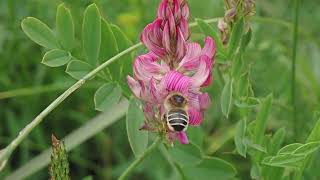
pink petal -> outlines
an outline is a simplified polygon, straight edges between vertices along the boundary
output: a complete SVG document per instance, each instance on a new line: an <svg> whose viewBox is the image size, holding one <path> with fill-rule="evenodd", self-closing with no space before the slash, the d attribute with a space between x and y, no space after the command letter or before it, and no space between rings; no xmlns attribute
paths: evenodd
<svg viewBox="0 0 320 180"><path fill-rule="evenodd" d="M205 83L209 76L211 71L211 66L210 68L211 61L208 56L203 55L203 56L200 57L199 63L200 63L195 74L191 77L192 85L195 87L200 87Z"/></svg>
<svg viewBox="0 0 320 180"><path fill-rule="evenodd" d="M163 0L160 4L158 9L158 13L157 14L159 18L164 19L165 19L166 15L166 11L168 6L168 0Z"/></svg>
<svg viewBox="0 0 320 180"><path fill-rule="evenodd" d="M163 36L162 43L167 52L171 52L171 48L170 43L171 42L170 37L169 23L167 21L166 23L163 30Z"/></svg>
<svg viewBox="0 0 320 180"><path fill-rule="evenodd" d="M203 116L201 112L194 108L189 108L188 112L189 116L189 124L192 126L199 126L203 120Z"/></svg>
<svg viewBox="0 0 320 180"><path fill-rule="evenodd" d="M188 144L189 142L188 138L185 132L181 131L183 132L178 132L176 133L176 137L180 142L182 144Z"/></svg>
<svg viewBox="0 0 320 180"><path fill-rule="evenodd" d="M211 104L211 100L209 94L207 93L201 93L203 94L199 95L200 109L203 110L207 109Z"/></svg>
<svg viewBox="0 0 320 180"><path fill-rule="evenodd" d="M184 75L178 72L174 71L170 71L165 75L161 81L161 87L167 91L172 92L170 91L180 92L184 94L186 94L190 86L190 79L188 76L184 76Z"/></svg>
<svg viewBox="0 0 320 180"><path fill-rule="evenodd" d="M198 89L190 88L188 92L188 96L187 94L188 99L188 103L190 107L190 108L194 108L200 110L201 105L200 104L199 96L201 93Z"/></svg>
<svg viewBox="0 0 320 180"><path fill-rule="evenodd" d="M173 12L174 10L174 15L175 19L181 19L181 6L180 8L181 0L179 3L179 0L175 0L173 1L174 7Z"/></svg>
<svg viewBox="0 0 320 180"><path fill-rule="evenodd" d="M207 79L201 86L201 87L205 87L210 85L212 83L213 79L212 73L210 70L210 72Z"/></svg>
<svg viewBox="0 0 320 180"><path fill-rule="evenodd" d="M179 60L179 61L185 56L186 48L186 43L182 33L180 30L180 28L178 28L177 37L176 55L177 60Z"/></svg>
<svg viewBox="0 0 320 180"><path fill-rule="evenodd" d="M141 96L141 86L138 81L137 81L133 78L131 76L127 76L127 78L128 84L131 90L136 97L140 98Z"/></svg>
<svg viewBox="0 0 320 180"><path fill-rule="evenodd" d="M199 57L201 52L201 48L199 44L197 43L187 43L186 46L186 54L184 58L183 58L179 64L179 68L181 68L181 67L188 70L192 70L198 67L199 63Z"/></svg>
<svg viewBox="0 0 320 180"><path fill-rule="evenodd" d="M216 52L216 46L214 40L210 37L208 36L205 40L205 44L203 49L202 50L201 54L203 55L207 55L210 59L213 58Z"/></svg>
<svg viewBox="0 0 320 180"><path fill-rule="evenodd" d="M170 32L170 35L173 39L176 35L176 25L175 18L171 10L169 12L168 20Z"/></svg>
<svg viewBox="0 0 320 180"><path fill-rule="evenodd" d="M181 19L180 22L179 27L184 37L184 39L188 39L189 37L189 27L188 23L186 19Z"/></svg>
<svg viewBox="0 0 320 180"><path fill-rule="evenodd" d="M152 78L151 78L149 83L149 87L151 98L150 96L151 100L150 101L154 103L158 103L159 99L158 91L157 89L155 80Z"/></svg>
<svg viewBox="0 0 320 180"><path fill-rule="evenodd" d="M187 3L185 3L182 8L182 17L186 19L190 18L189 17L189 8Z"/></svg>
<svg viewBox="0 0 320 180"><path fill-rule="evenodd" d="M150 80L152 77L159 80L160 79L162 78L162 72L165 71L167 71L158 63L157 62L157 56L152 53L148 53L148 54L138 56L134 62L133 66L134 70L134 74L136 78L145 82Z"/></svg>
<svg viewBox="0 0 320 180"><path fill-rule="evenodd" d="M147 119L152 120L156 119L155 118L155 114L153 110L153 105L150 103L146 103L148 102L144 103L143 109L144 113L147 118Z"/></svg>
<svg viewBox="0 0 320 180"><path fill-rule="evenodd" d="M162 20L155 20L154 22L147 25L143 31L141 35L141 40L148 49L150 51L154 53L158 56L161 57L165 55L165 51L163 47L161 47L162 32L161 27Z"/></svg>

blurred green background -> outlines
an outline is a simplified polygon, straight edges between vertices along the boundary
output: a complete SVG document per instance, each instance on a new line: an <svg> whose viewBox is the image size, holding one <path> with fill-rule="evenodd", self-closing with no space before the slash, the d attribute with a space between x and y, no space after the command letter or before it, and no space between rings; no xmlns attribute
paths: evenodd
<svg viewBox="0 0 320 180"><path fill-rule="evenodd" d="M41 64L41 59L45 51L39 46L28 39L21 29L20 24L22 19L28 16L36 17L54 28L56 7L63 2L71 9L76 24L76 35L80 37L82 15L86 6L93 2L97 4L103 17L120 27L133 42L138 42L140 33L144 26L154 19L159 0L98 0L94 1L86 0L67 0L63 1L53 0L0 0L0 149L4 147L17 135L19 131L64 90L75 81L65 73L63 68L48 68ZM275 99L268 125L268 133L272 134L277 128L286 127L286 143L299 142L304 141L315 122L320 105L320 14L319 10L320 6L319 1L302 1L300 8L300 17L297 65L297 91L296 96L298 111L296 124L293 123L290 102L290 75L292 47L292 36L293 0L258 0L256 4L256 14L252 21L253 37L245 56L250 68L250 76L255 96L260 97L273 93ZM19 147L14 153L4 171L0 173L0 179L9 174L49 147L51 133L55 133L58 138L62 138L98 114L94 109L93 94L101 83L97 81L92 81L65 101L44 120ZM73 150L69 155L72 179L79 179L92 175L94 179L116 179L133 158L127 138L124 120L120 120ZM239 120L235 114L228 119L223 118L220 108L221 87L215 82L207 91L211 94L213 104L201 128L201 146L210 154L224 158L233 163L239 172L239 177L243 179L250 177L250 165L248 160L232 153L234 149L233 141L226 132L232 131L235 123ZM172 170L160 153L156 151L137 170L132 179L162 179L170 177ZM220 17L224 16L223 0L189 0L191 12L191 22L195 18L209 18ZM48 179L48 172L46 167L28 179ZM195 27L192 32L195 39L203 38ZM320 171L312 171L314 177L320 177ZM10 91L12 96L8 98L4 97L6 91ZM21 96L15 90L23 88ZM295 126L299 127L299 131L293 131ZM320 162L320 155L315 162ZM313 166L320 168L320 164ZM155 166L160 168L155 170Z"/></svg>

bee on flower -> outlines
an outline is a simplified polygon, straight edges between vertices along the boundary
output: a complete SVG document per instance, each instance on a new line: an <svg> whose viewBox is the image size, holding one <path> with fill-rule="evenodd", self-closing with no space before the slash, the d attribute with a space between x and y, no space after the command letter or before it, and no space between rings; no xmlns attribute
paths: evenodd
<svg viewBox="0 0 320 180"><path fill-rule="evenodd" d="M149 52L136 58L133 65L133 77L129 76L127 78L129 86L135 96L141 100L143 104L143 108L146 118L142 129L151 131L155 131L166 134L168 140L171 144L175 139L179 140L181 144L188 144L188 139L185 130L190 126L199 126L202 122L204 118L204 112L210 105L211 101L208 93L201 92L201 88L208 86L212 83L212 68L214 64L214 58L216 51L214 40L210 37L205 38L203 49L198 43L188 41L190 35L188 26L189 10L188 3L184 0L163 0L159 6L157 18L151 23L146 26L141 35L141 41L145 45Z"/></svg>

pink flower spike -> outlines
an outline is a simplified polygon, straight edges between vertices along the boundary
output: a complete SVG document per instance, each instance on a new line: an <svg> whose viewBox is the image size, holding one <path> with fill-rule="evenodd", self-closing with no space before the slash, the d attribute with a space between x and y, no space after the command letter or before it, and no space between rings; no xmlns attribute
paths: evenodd
<svg viewBox="0 0 320 180"><path fill-rule="evenodd" d="M189 124L192 126L198 126L202 123L203 119L202 113L196 109L195 108L191 108L188 110L189 118Z"/></svg>
<svg viewBox="0 0 320 180"><path fill-rule="evenodd" d="M178 132L176 133L176 137L179 141L181 144L189 144L189 141L187 136L185 132L181 131L183 132Z"/></svg>

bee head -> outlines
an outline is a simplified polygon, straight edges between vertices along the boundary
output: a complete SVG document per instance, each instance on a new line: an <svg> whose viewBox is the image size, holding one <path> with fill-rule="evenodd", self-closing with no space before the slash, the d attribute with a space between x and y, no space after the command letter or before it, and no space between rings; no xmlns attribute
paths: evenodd
<svg viewBox="0 0 320 180"><path fill-rule="evenodd" d="M174 107L177 107L182 108L186 106L187 104L187 100L182 94L176 93L171 93L173 94L169 94L167 98L167 103Z"/></svg>

